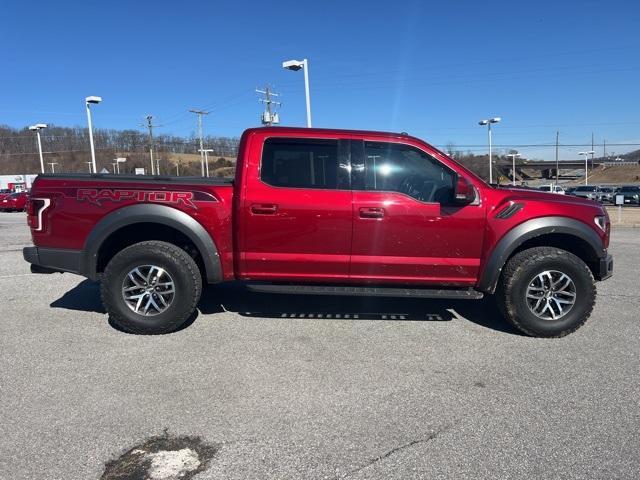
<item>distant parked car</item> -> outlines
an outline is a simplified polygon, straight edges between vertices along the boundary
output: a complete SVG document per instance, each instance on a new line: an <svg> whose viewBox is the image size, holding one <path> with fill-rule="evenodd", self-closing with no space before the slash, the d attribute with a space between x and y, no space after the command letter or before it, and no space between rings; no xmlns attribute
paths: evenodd
<svg viewBox="0 0 640 480"><path fill-rule="evenodd" d="M572 193L573 196L575 196L592 200L597 201L599 194L600 190L598 186L588 186L580 186L575 189Z"/></svg>
<svg viewBox="0 0 640 480"><path fill-rule="evenodd" d="M625 205L633 205L640 206L640 186L623 186L615 193L619 195L623 195L624 201L623 199Z"/></svg>
<svg viewBox="0 0 640 480"><path fill-rule="evenodd" d="M615 203L615 197L616 189L612 187L600 187L598 197L598 201L601 203Z"/></svg>
<svg viewBox="0 0 640 480"><path fill-rule="evenodd" d="M565 194L568 195L573 195L573 193L577 187L573 186L571 187L567 187L565 190Z"/></svg>
<svg viewBox="0 0 640 480"><path fill-rule="evenodd" d="M17 193L12 193L7 196L0 201L0 211L24 211L26 207L28 196L26 192L15 192Z"/></svg>
<svg viewBox="0 0 640 480"><path fill-rule="evenodd" d="M556 185L551 184L547 185L542 185L537 189L544 192L560 194L564 195L565 191L563 187L559 185Z"/></svg>

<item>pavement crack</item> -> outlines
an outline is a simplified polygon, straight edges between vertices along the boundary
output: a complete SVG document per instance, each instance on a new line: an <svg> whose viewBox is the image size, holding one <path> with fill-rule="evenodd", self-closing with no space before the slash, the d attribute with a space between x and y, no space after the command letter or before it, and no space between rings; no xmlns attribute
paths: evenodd
<svg viewBox="0 0 640 480"><path fill-rule="evenodd" d="M367 463L348 472L341 477L336 476L336 478L347 478L363 470L404 450L419 444L427 443L435 439L451 427L447 427L430 434L424 438L414 440L398 446L391 449L382 454L370 459Z"/></svg>

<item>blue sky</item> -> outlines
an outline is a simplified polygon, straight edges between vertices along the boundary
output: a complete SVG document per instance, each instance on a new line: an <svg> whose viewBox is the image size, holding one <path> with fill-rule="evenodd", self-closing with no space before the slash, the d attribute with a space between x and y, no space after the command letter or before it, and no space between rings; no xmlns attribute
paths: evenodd
<svg viewBox="0 0 640 480"><path fill-rule="evenodd" d="M20 127L38 122L86 126L83 97L100 94L105 101L94 109L94 126L102 128L138 128L145 115L153 114L162 126L157 132L190 135L195 131L195 117L185 110L196 107L212 111L204 122L207 134L236 136L246 127L258 125L261 108L254 87L270 84L280 93L282 125L305 125L303 73L282 70L282 60L308 57L314 126L406 131L439 146L452 141L465 150L483 152L487 132L476 123L487 116L501 116L504 120L494 129L494 142L499 145L553 143L556 129L561 131L561 143L587 143L595 133L596 143L640 143L640 34L640 6L637 2L545 1L460 1L352 2L331 0L272 2L234 1L90 1L26 2L14 0L4 3L0 26L3 49L0 83L0 123ZM553 148L520 147L524 156L552 159ZM574 158L581 147L562 148L560 158ZM619 146L608 148L619 152L640 148Z"/></svg>

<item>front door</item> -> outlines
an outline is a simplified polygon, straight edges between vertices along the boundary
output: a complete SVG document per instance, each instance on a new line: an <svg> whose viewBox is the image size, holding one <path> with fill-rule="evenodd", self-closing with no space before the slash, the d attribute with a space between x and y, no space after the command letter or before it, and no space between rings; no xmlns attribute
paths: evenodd
<svg viewBox="0 0 640 480"><path fill-rule="evenodd" d="M407 144L369 141L354 141L352 145L353 189L353 209L354 227L350 277L352 282L469 285L475 284L479 271L484 223L484 212L482 206L475 204L459 206L452 203L455 173L445 165L421 149Z"/></svg>
<svg viewBox="0 0 640 480"><path fill-rule="evenodd" d="M240 242L241 274L244 279L277 279L289 281L344 281L348 279L352 231L352 195L349 185L348 142L329 138L294 138L272 137L265 140L262 150L251 154L241 218L242 222Z"/></svg>

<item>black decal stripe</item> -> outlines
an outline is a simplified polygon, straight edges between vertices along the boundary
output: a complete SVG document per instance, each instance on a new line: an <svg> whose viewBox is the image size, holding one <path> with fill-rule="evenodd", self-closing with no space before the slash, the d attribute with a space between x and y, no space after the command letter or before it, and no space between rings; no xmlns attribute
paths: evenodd
<svg viewBox="0 0 640 480"><path fill-rule="evenodd" d="M497 214L496 214L495 218L504 219L508 219L514 215L523 208L524 205L521 203L513 203L508 205Z"/></svg>

